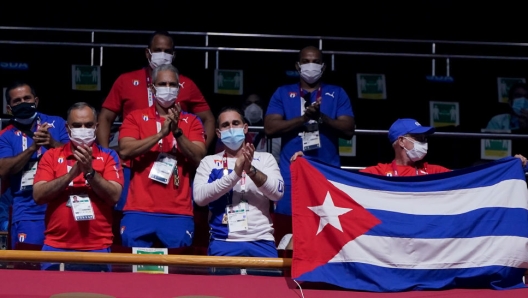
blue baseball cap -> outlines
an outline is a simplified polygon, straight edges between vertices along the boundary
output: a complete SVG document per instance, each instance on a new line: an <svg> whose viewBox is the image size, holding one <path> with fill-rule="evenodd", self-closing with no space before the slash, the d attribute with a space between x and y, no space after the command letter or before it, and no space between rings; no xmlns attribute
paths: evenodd
<svg viewBox="0 0 528 298"><path fill-rule="evenodd" d="M436 131L434 127L422 126L419 122L414 119L404 118L406 119L399 119L394 122L391 126L389 130L388 135L390 142L393 143L401 136L408 134L425 134L427 135L432 134Z"/></svg>

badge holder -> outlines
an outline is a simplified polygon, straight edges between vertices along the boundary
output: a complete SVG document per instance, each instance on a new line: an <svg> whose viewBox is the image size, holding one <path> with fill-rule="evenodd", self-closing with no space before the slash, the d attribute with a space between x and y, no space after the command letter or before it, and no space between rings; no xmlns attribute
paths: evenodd
<svg viewBox="0 0 528 298"><path fill-rule="evenodd" d="M175 157L166 153L160 153L157 159L154 163L148 177L153 180L167 185L169 181L171 176L177 177L177 169L175 170L177 162ZM175 179L175 184L178 183L179 186L179 178L177 182Z"/></svg>
<svg viewBox="0 0 528 298"><path fill-rule="evenodd" d="M233 232L246 231L248 230L248 221L247 214L248 208L248 203L242 200L238 205L234 206L226 206L226 210L229 232Z"/></svg>
<svg viewBox="0 0 528 298"><path fill-rule="evenodd" d="M313 150L321 148L320 136L319 131L319 127L318 123L313 120L312 119L309 123L305 124L305 130L302 134L303 151L306 151Z"/></svg>
<svg viewBox="0 0 528 298"><path fill-rule="evenodd" d="M35 162L31 162L27 165L29 165L28 170L24 171L22 175L21 180L20 190L30 190L33 188L34 178L37 169L38 163L37 161L33 161Z"/></svg>
<svg viewBox="0 0 528 298"><path fill-rule="evenodd" d="M72 210L73 216L76 221L81 221L94 220L95 216L91 201L87 195L70 195L68 202Z"/></svg>

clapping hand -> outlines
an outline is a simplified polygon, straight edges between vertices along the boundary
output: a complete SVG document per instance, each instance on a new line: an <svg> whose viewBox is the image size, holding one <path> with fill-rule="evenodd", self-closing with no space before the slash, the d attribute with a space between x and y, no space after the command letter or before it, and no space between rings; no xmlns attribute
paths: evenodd
<svg viewBox="0 0 528 298"><path fill-rule="evenodd" d="M178 124L179 118L181 111L181 107L179 103L176 103L172 109L171 107L168 111L169 114L168 114L167 118L170 119L171 123L171 131L176 134L179 128Z"/></svg>
<svg viewBox="0 0 528 298"><path fill-rule="evenodd" d="M247 143L243 146L242 150L242 154L244 158L245 161L244 166L244 171L249 174L251 167L255 150L255 148L253 144L251 143Z"/></svg>
<svg viewBox="0 0 528 298"><path fill-rule="evenodd" d="M74 156L77 161L76 166L77 164L81 172L85 174L89 173L93 171L92 164L92 150L91 146L81 145L82 146L77 146L75 151L74 152Z"/></svg>
<svg viewBox="0 0 528 298"><path fill-rule="evenodd" d="M44 123L44 124L40 126L36 132L35 132L33 137L34 143L38 146L43 146L48 147L52 144L53 140L48 130L50 126L48 123Z"/></svg>
<svg viewBox="0 0 528 298"><path fill-rule="evenodd" d="M305 114L308 119L314 120L318 120L320 116L320 103L321 102L317 101L307 107L305 111Z"/></svg>

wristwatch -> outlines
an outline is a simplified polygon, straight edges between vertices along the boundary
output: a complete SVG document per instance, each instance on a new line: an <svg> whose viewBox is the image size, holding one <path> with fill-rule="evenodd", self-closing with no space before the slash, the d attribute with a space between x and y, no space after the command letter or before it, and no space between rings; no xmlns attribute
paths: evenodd
<svg viewBox="0 0 528 298"><path fill-rule="evenodd" d="M252 177L256 175L257 173L257 169L253 166L251 166L250 171L248 174L251 178Z"/></svg>
<svg viewBox="0 0 528 298"><path fill-rule="evenodd" d="M183 135L183 131L179 128L178 128L177 132L173 133L174 138L178 138Z"/></svg>
<svg viewBox="0 0 528 298"><path fill-rule="evenodd" d="M92 171L88 173L85 173L84 175L84 179L87 180L91 180L95 175L95 171L93 168Z"/></svg>

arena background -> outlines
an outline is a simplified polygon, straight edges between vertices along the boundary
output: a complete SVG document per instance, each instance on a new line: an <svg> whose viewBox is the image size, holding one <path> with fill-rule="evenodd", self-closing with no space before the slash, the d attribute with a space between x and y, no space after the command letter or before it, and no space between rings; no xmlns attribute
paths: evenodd
<svg viewBox="0 0 528 298"><path fill-rule="evenodd" d="M455 1L390 1L260 2L209 4L203 1L154 2L108 1L72 1L62 4L52 4L11 2L0 4L0 26L142 30L153 31L159 29L175 31L246 33L266 34L436 40L514 42L526 42L526 9L512 1L489 2L486 6ZM479 132L499 107L497 100L497 77L528 77L527 61L484 59L450 59L450 74L454 79L454 83L435 83L425 80L431 73L431 58L335 55L335 71L326 71L325 82L343 86L351 99L358 129L387 129L396 118L413 117L428 125L430 100L460 102L461 126L440 129L444 131ZM71 91L71 64L90 64L90 47L23 45L0 43L0 62L24 62L30 66L28 71L0 69L0 84L4 87L13 79L28 79L36 86L43 112L64 116L68 105L78 101L87 101L99 107L118 74L145 66L144 48L105 48L101 72L103 89L99 92ZM195 50L178 50L174 65L184 74L193 79L202 91L214 112L226 104L240 104L249 93L257 93L267 101L277 87L297 80L286 75L286 71L294 70L297 53L219 52L219 69L244 69L244 96L219 95L214 93L215 52L209 54L209 68L205 70L205 52ZM430 141L428 160L453 168L465 167L477 162L480 156L480 141L476 139L450 139L433 137ZM322 50L425 54L431 54L431 43L344 41L324 41ZM357 141L357 157L343 158L343 165L361 166L390 161L392 157L390 146L385 136L358 136ZM318 39L287 39L210 37L209 46L288 49L297 50L307 45L318 45ZM437 45L437 54L528 57L528 46L456 45ZM76 42L90 42L90 33L80 33L2 30L0 40ZM357 99L356 73L382 73L386 75L388 100ZM96 34L96 42L105 43L147 45L148 34L108 34ZM204 46L204 36L174 35L176 46ZM513 151L527 155L528 151L523 140L514 142ZM445 75L445 59L437 59L437 75ZM330 56L325 56L326 62L330 66ZM94 61L99 61L97 49Z"/></svg>

